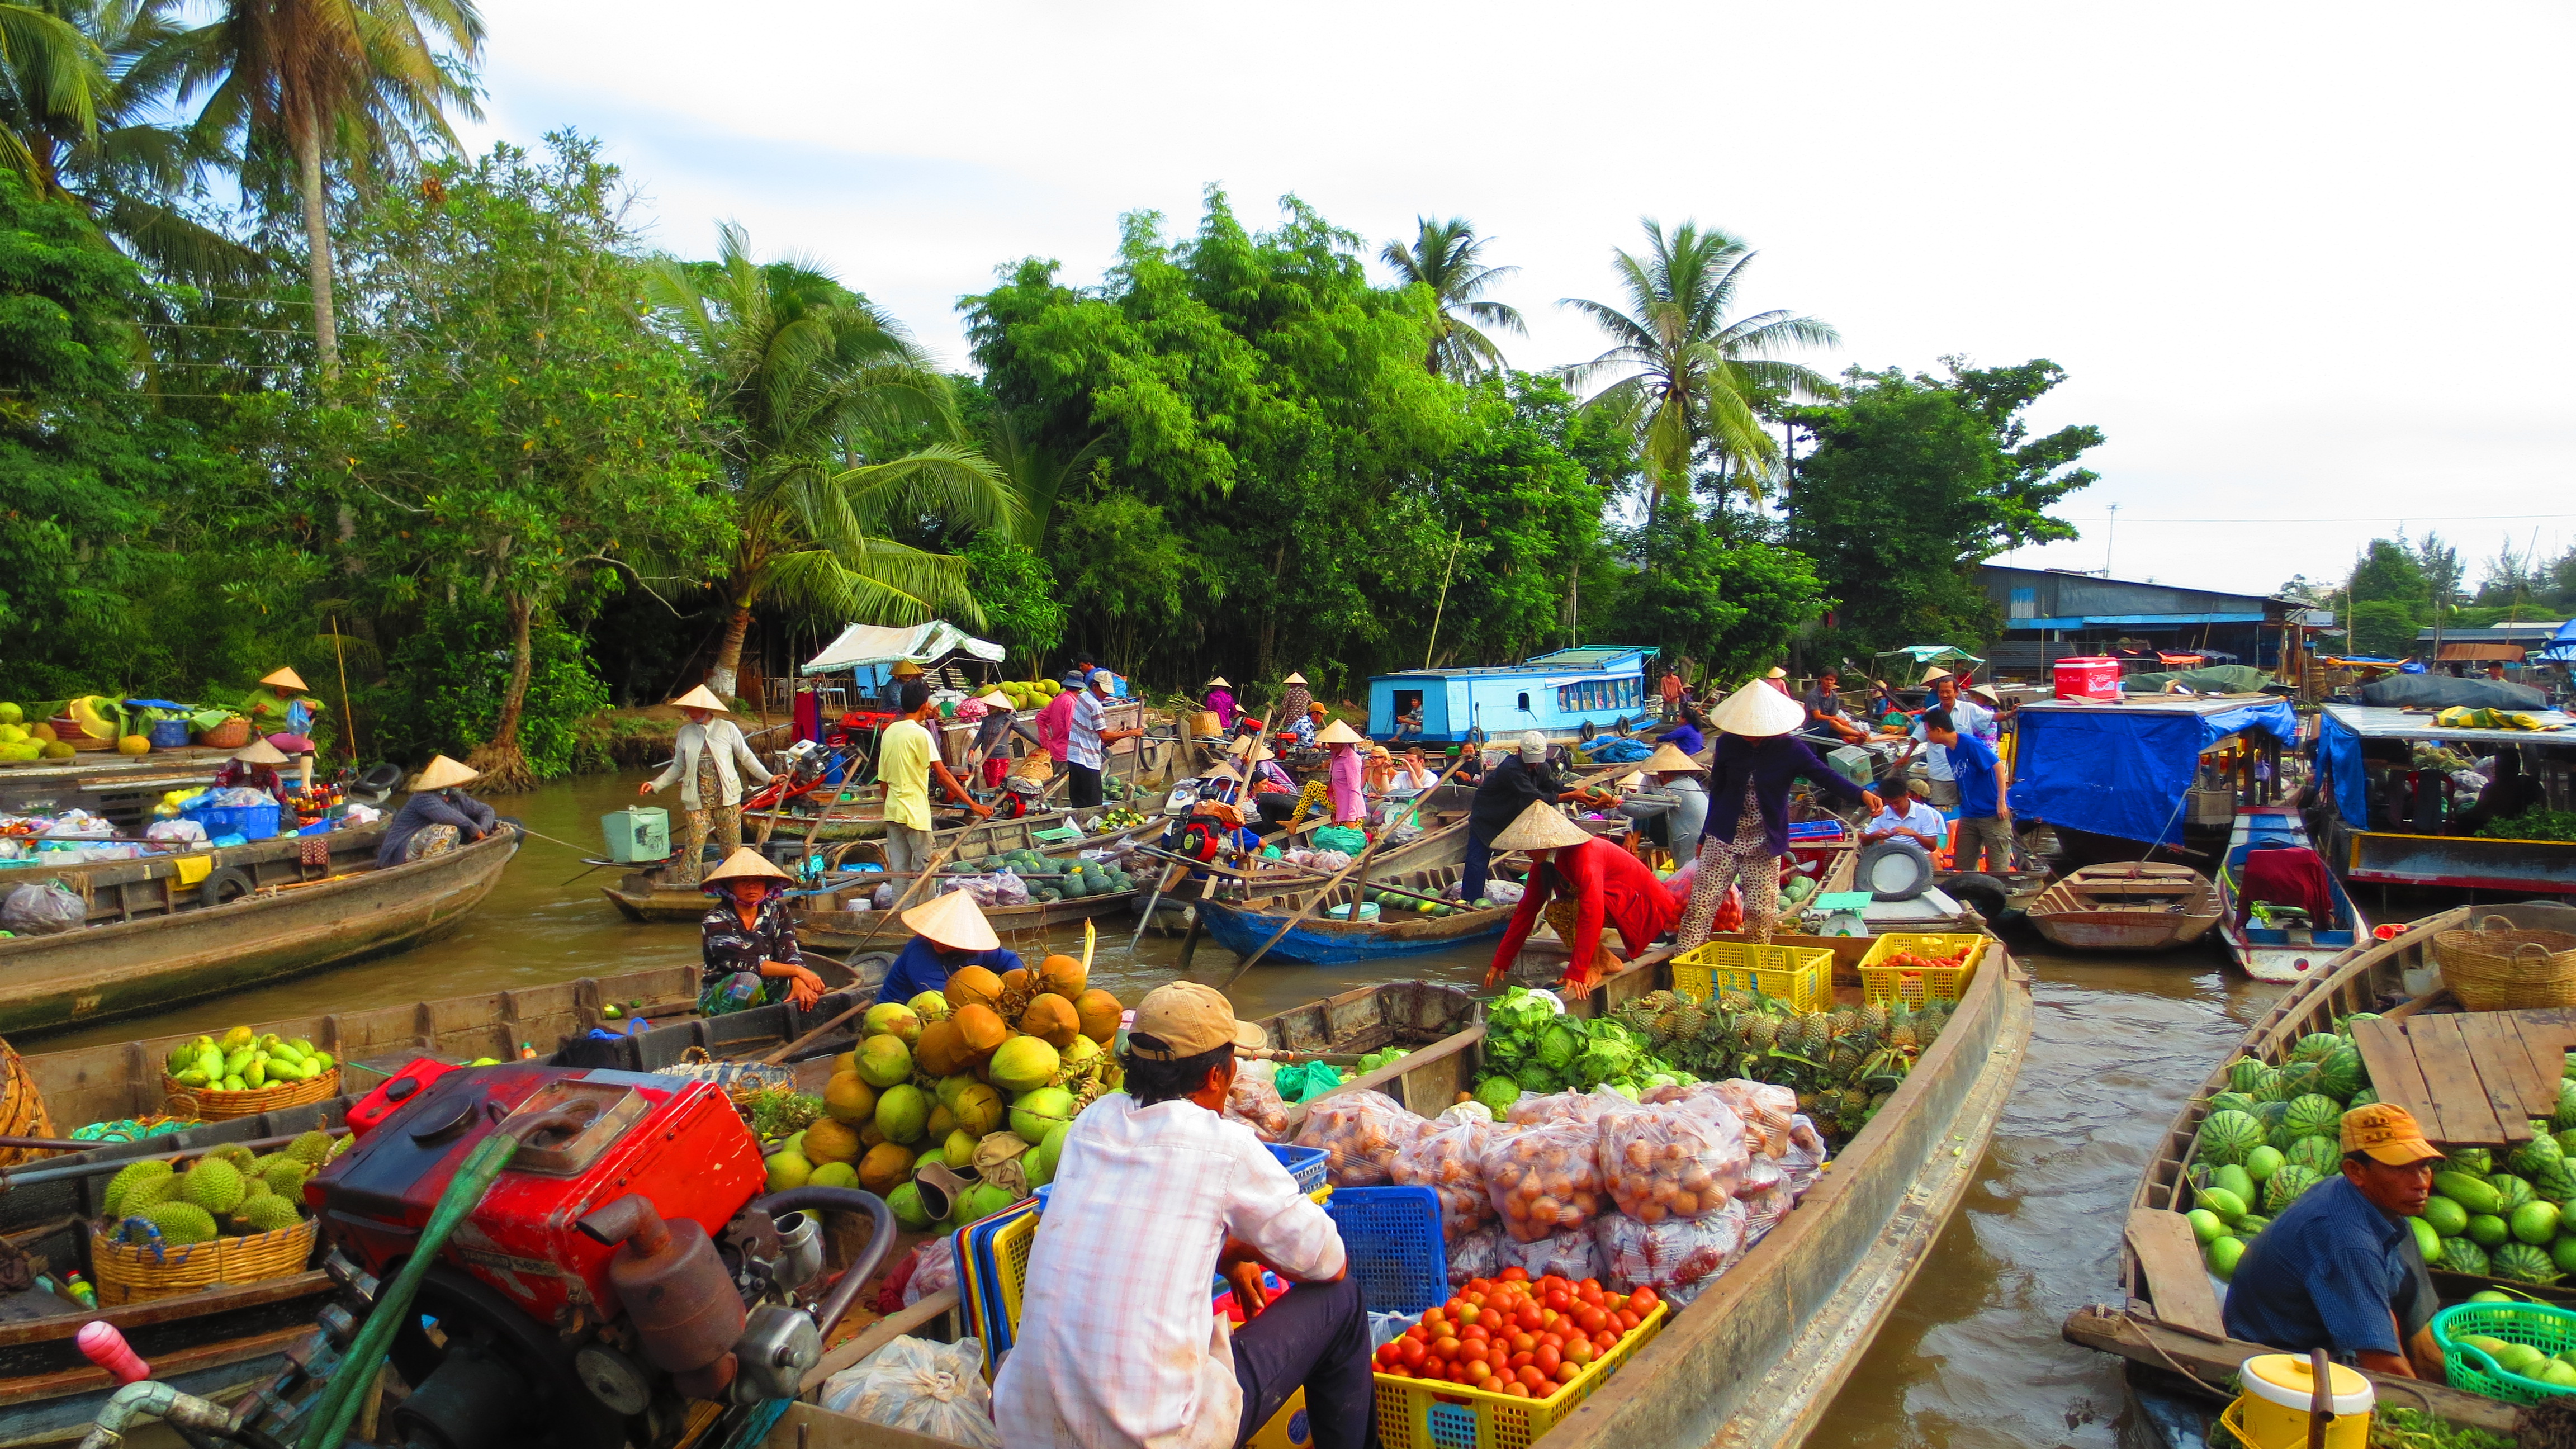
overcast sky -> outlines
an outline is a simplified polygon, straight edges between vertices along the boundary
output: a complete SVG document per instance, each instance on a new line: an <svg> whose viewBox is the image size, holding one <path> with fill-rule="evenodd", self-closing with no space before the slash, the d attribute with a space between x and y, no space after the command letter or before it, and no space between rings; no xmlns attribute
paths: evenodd
<svg viewBox="0 0 2576 1449"><path fill-rule="evenodd" d="M2568 4L1721 4L880 5L754 0L712 12L663 0L482 0L491 31L483 144L570 126L600 136L648 196L662 246L710 255L719 219L743 222L763 254L802 253L888 306L953 366L967 363L956 298L989 287L996 266L1032 254L1061 260L1067 281L1096 283L1124 210L1155 209L1186 231L1212 181L1259 227L1292 190L1375 247L1427 215L1467 217L1519 271L1498 292L1530 321L1509 360L1533 369L1597 354L1600 336L1556 299L1612 299L1611 249L1637 246L1639 216L1725 226L1758 246L1745 303L1812 313L1841 329L1843 349L1806 358L1823 369L2056 360L2071 376L2037 413L2041 428L2090 421L2109 438L2088 460L2104 477L2061 510L2085 535L2010 560L2234 590L2267 590L2294 573L2338 578L2371 536L2439 529L2478 567L2507 537L2554 553L2576 541L2576 409L2571 411L2567 66L2576 19Z"/></svg>

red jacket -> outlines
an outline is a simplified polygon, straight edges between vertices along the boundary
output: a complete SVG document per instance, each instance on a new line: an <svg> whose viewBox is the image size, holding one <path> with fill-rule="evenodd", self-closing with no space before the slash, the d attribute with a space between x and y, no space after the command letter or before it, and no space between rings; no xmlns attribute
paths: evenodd
<svg viewBox="0 0 2576 1449"><path fill-rule="evenodd" d="M1678 923L1685 904L1674 896L1647 865L1608 840L1597 839L1553 851L1552 860L1534 869L1494 960L1507 969L1531 933L1547 900L1558 893L1579 902L1575 938L1567 943L1572 951L1572 973L1581 974L1598 956L1605 924L1618 928L1631 960Z"/></svg>

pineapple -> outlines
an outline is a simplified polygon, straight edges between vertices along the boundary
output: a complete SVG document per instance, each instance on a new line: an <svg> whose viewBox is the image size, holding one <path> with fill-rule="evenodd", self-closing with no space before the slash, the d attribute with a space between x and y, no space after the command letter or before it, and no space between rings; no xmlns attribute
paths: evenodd
<svg viewBox="0 0 2576 1449"><path fill-rule="evenodd" d="M1666 1030L1666 1039L1686 1042L1698 1040L1709 1016L1695 1004L1685 1002L1664 1016L1662 1023Z"/></svg>
<svg viewBox="0 0 2576 1449"><path fill-rule="evenodd" d="M1859 1014L1848 1007L1839 1009L1832 1014L1832 1031L1834 1036L1838 1038L1854 1032L1859 1026Z"/></svg>
<svg viewBox="0 0 2576 1449"><path fill-rule="evenodd" d="M1853 1037L1844 1037L1836 1041L1830 1049L1827 1059L1827 1067L1838 1076L1848 1076L1859 1066L1863 1054L1857 1039Z"/></svg>
<svg viewBox="0 0 2576 1449"><path fill-rule="evenodd" d="M1757 1052L1770 1050L1778 1040L1780 1032L1780 1019L1765 1014L1753 1017L1748 1045Z"/></svg>
<svg viewBox="0 0 2576 1449"><path fill-rule="evenodd" d="M1888 1028L1888 1014L1883 1006L1873 1002L1863 1006L1858 1015L1862 1026L1873 1039L1883 1038Z"/></svg>

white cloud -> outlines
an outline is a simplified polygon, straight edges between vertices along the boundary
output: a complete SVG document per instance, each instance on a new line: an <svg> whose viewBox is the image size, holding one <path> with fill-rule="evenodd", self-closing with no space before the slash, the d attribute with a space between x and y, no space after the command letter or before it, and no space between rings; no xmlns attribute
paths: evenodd
<svg viewBox="0 0 2576 1449"><path fill-rule="evenodd" d="M1761 247L1747 302L1821 315L1847 338L1826 368L2054 359L2072 374L2036 421L2099 424L2101 482L2064 511L2090 521L2118 503L2117 572L2233 589L2337 572L2373 533L2435 526L2481 558L2503 538L2576 539L2576 440L2559 352L2576 314L2559 251L2568 220L2559 71L2576 27L2564 6L2224 5L1905 4L1152 6L748 4L721 16L663 1L488 0L490 119L478 141L570 126L600 135L652 197L663 245L704 255L720 218L744 222L762 249L813 255L894 310L955 364L966 358L956 301L1026 254L1061 259L1069 281L1095 281L1124 211L1149 207L1192 226L1202 184L1221 183L1256 226L1290 190L1376 245L1425 214L1468 216L1521 271L1502 291L1532 323L1511 359L1535 367L1593 355L1600 340L1556 298L1610 295L1609 249L1634 243L1638 215L1725 225ZM2100 567L2101 528L2079 543L2023 552L2020 561Z"/></svg>

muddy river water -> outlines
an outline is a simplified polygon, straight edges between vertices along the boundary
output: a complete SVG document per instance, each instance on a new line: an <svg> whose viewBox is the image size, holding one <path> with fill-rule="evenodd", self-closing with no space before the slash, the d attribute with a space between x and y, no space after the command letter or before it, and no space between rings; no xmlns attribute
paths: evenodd
<svg viewBox="0 0 2576 1449"><path fill-rule="evenodd" d="M2056 1326L2071 1309L2112 1297L2119 1228L2146 1151L2181 1100L2278 990L2229 975L2213 949L2165 957L2055 957L2018 945L2036 981L2037 1021L2027 1060L1974 1187L1935 1251L1811 1443L1858 1446L2109 1446L2120 1442L2125 1399L2114 1360L2063 1343ZM414 952L137 1021L40 1040L36 1051L285 1016L516 987L697 959L697 932L686 926L628 924L597 892L613 872L584 873L581 856L596 848L599 816L633 801L633 783L591 777L497 803L533 828L582 848L530 839L489 898L452 936ZM1476 982L1491 945L1352 968L1261 967L1233 990L1240 1014L1252 1018L1390 976ZM1127 1001L1174 975L1177 942L1148 935L1131 957L1125 947L1129 918L1105 919L1092 975ZM1232 959L1210 947L1195 964L1204 980ZM1079 925L1055 940L1079 950Z"/></svg>

